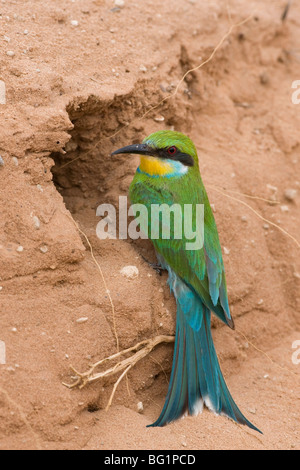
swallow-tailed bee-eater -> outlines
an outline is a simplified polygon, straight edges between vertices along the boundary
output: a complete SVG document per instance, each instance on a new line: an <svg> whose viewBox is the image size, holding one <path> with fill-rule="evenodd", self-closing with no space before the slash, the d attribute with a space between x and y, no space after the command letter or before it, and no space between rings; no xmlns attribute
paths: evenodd
<svg viewBox="0 0 300 470"><path fill-rule="evenodd" d="M112 155L123 154L140 154L140 162L130 187L129 192L131 203L145 205L150 216L152 205L180 206L182 218L187 217L185 210L186 204L193 209L202 205L204 212L201 222L203 227L197 226L196 209L189 212L191 230L203 234L203 242L191 249L190 235L187 239L184 229L181 237L175 235L175 228L170 227L169 236L162 236L161 231L155 230L156 236L151 236L154 223L163 225L161 218L148 218L148 236L153 243L160 266L168 272L168 283L177 303L176 330L172 369L167 395L160 416L151 426L162 426L188 413L192 415L202 411L204 404L215 413L224 415L261 433L241 412L230 394L221 371L213 342L211 331L211 312L232 329L234 324L229 308L225 275L220 243L215 221L205 188L200 175L197 151L192 141L182 133L167 130L153 133L140 144L129 145L113 152ZM178 225L184 228L189 225L183 220ZM175 216L175 210L169 220L171 226Z"/></svg>

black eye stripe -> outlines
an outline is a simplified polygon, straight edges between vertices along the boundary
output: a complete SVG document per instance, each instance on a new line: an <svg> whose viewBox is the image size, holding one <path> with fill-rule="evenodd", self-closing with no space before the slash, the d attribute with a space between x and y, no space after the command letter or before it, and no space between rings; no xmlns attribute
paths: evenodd
<svg viewBox="0 0 300 470"><path fill-rule="evenodd" d="M159 157L163 159L171 159L175 161L178 161L186 166L190 167L194 166L194 161L191 155L181 152L177 147L173 146L172 147L168 147L163 149L158 149L157 152ZM177 150L172 154L171 155L168 151L168 150L173 147Z"/></svg>
<svg viewBox="0 0 300 470"><path fill-rule="evenodd" d="M194 161L192 157L188 154L183 153L179 153L175 155L174 160L178 161L185 165L186 166L190 166L190 167L194 166Z"/></svg>

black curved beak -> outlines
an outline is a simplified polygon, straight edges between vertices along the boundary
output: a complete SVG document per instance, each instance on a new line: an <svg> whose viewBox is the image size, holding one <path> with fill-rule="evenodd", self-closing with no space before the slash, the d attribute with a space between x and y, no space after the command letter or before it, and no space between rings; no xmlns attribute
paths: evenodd
<svg viewBox="0 0 300 470"><path fill-rule="evenodd" d="M153 149L146 144L134 144L119 149L111 153L111 155L126 154L133 154L144 155L153 156L154 154L154 149Z"/></svg>

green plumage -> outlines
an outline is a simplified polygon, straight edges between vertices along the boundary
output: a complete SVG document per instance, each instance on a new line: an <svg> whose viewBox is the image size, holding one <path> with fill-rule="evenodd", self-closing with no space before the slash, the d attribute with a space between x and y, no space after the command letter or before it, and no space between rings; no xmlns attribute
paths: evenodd
<svg viewBox="0 0 300 470"><path fill-rule="evenodd" d="M156 252L161 254L170 267L196 291L205 302L206 306L228 325L233 327L233 322L231 318L228 305L225 275L221 249L217 229L212 210L210 206L207 194L199 172L197 152L191 140L181 133L170 131L161 131L149 136L144 142L158 148L165 148L174 146L192 156L195 163L185 175L176 177L150 177L140 171L136 173L128 191L132 204L139 203L143 204L148 208L149 226L148 236L151 240L151 204L179 204L184 212L184 204L204 204L204 248L200 250L186 250L186 243L190 241L184 237L179 240L172 238L172 223L170 240L158 239L152 239ZM192 226L195 228L195 219ZM195 210L192 215L195 217Z"/></svg>
<svg viewBox="0 0 300 470"><path fill-rule="evenodd" d="M220 369L210 330L211 311L228 326L235 328L229 309L223 260L216 224L199 171L197 152L193 143L188 137L180 133L171 131L159 131L149 136L139 145L133 145L117 150L112 154L133 153L142 155L146 160L139 167L130 186L130 197L132 204L143 204L148 210L148 219L143 228L153 243L161 266L168 271L170 288L175 296L177 307L175 343L171 376L168 391L163 409L159 417L151 426L162 426L180 417L187 411L191 414L195 414L202 410L203 404L218 414L224 414L236 421L260 432L257 428L244 417L231 396ZM151 215L153 205L172 205L177 204L186 218L185 205L191 205L193 209L202 204L204 208L204 241L200 248L187 249L187 243L192 242L186 235L184 228L185 219L182 220L182 238L178 237L174 225L174 216L172 212L168 223L169 233L168 237L163 236L164 224L159 216ZM202 232L194 209L189 221L194 233ZM158 224L158 237L153 235L152 228Z"/></svg>

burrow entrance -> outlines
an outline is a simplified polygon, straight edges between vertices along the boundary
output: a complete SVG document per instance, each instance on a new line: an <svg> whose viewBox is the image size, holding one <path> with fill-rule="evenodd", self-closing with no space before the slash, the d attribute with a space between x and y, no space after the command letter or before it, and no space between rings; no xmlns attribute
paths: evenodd
<svg viewBox="0 0 300 470"><path fill-rule="evenodd" d="M94 95L83 101L77 99L68 105L67 110L74 127L70 133L71 137L65 148L66 154L52 153L51 157L55 163L52 169L54 184L64 200L66 206L88 236L96 236L96 227L99 219L96 215L97 206L104 203L113 204L116 208L118 214L119 196L128 196L128 189L138 164L139 156L110 157L112 151L125 145L141 142L148 134L163 128L182 128L187 122L182 113L182 106L177 114L175 105L169 102L142 120L139 118L165 96L157 84L152 84L152 91L149 84L144 81L138 83L133 92L124 96L117 96L111 100L102 100ZM146 252L150 250L148 241L137 240L137 247L145 247ZM163 116L164 120L156 118Z"/></svg>

